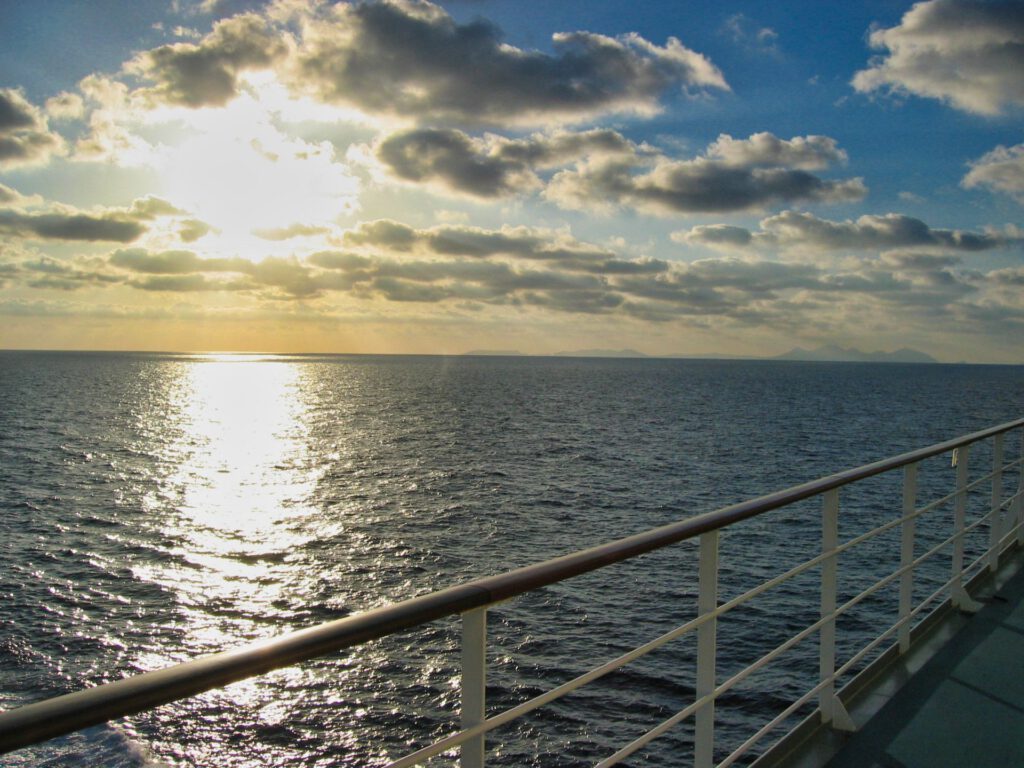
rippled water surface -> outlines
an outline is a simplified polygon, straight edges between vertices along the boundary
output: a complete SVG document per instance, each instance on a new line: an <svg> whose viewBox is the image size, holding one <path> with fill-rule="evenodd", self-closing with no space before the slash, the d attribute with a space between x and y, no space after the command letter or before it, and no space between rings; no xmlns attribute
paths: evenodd
<svg viewBox="0 0 1024 768"><path fill-rule="evenodd" d="M1021 416L1024 399L1024 368L1006 367L526 358L193 356L6 352L0 360L0 706L6 708L312 625L479 576L497 573ZM378 765L453 729L458 708L457 624L440 623L0 758L0 765L351 766ZM491 611L488 703L495 712L546 690L686 620L695 611L695 549L686 544L522 597ZM490 765L589 766L693 700L692 641L685 639L491 736ZM725 598L813 552L819 541L816 504L752 520L723 537L721 581ZM814 573L722 621L720 674L729 674L792 631L815 620ZM813 646L727 695L719 704L719 737L733 746L778 710L818 666ZM843 504L841 531L851 535L899 509L897 480L866 485ZM633 765L676 765L691 741L685 724L657 741ZM951 484L949 466L923 474L922 486ZM839 646L864 633L855 616ZM862 564L886 558L884 541Z"/></svg>

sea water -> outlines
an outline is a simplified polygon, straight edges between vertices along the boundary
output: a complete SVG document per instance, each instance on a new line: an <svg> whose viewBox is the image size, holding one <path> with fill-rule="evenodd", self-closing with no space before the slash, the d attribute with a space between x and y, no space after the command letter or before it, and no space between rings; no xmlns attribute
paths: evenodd
<svg viewBox="0 0 1024 768"><path fill-rule="evenodd" d="M620 537L834 472L1017 418L1024 404L1024 367L996 366L493 357L299 356L2 352L0 369L0 706L5 709L277 635ZM453 619L270 674L3 757L4 766L365 766L382 764L458 727L458 624ZM696 609L695 546L685 544L526 595L489 612L488 705L491 714L545 691L689 619ZM488 736L489 765L591 765L693 701L693 639L686 638ZM723 535L721 584L724 599L814 553L820 541L818 501L750 521ZM816 619L815 572L720 622L719 680ZM725 695L716 705L720 751L736 745L811 684L818 665L813 643ZM899 512L898 476L843 495L840 530L847 538ZM684 724L653 743L630 764L677 765L691 746L691 729ZM896 548L891 538L842 565L841 595L852 592ZM892 595L881 594L840 625L840 655L851 653ZM922 476L922 487L952 489L948 459ZM931 527L946 536L948 510Z"/></svg>

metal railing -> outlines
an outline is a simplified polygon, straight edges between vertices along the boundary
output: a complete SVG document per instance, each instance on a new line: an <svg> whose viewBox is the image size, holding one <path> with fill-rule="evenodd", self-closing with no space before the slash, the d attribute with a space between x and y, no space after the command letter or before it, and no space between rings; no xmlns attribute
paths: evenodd
<svg viewBox="0 0 1024 768"><path fill-rule="evenodd" d="M485 763L485 734L614 671L689 632L696 632L696 688L693 702L597 764L614 766L684 720L694 718L694 765L704 768L715 763L715 700L800 643L817 635L819 670L816 683L718 763L730 766L794 714L816 702L821 722L843 730L854 727L837 692L837 679L855 670L888 642L904 653L911 645L911 628L942 603L969 611L976 605L964 589L968 577L982 569L996 570L1003 551L1024 544L1024 439L1016 459L1005 461L1005 436L1018 429L1024 438L1024 418L955 439L853 469L588 549L491 577L484 578L259 643L0 713L0 750L5 752L187 697L249 677L354 646L456 614L462 614L462 691L461 730L391 763L391 768L410 766L459 747L463 768L478 768ZM487 607L522 594L693 538L699 539L697 617L634 649L513 708L487 717L485 706ZM821 497L821 549L813 557L724 602L719 602L719 531L745 520L813 497ZM815 568L820 571L820 618L731 677L719 681L716 671L718 618L764 592ZM903 469L901 515L840 544L838 534L840 489L865 479ZM885 533L900 531L900 566L842 604L837 604L838 555ZM898 588L898 620L837 667L836 620L888 586ZM956 473L952 491L918 507L918 467L924 460L952 452ZM946 505L953 505L952 534L917 555L916 521ZM949 578L923 600L914 603L915 570L944 551L949 550ZM970 481L968 467L973 445L991 440L992 471ZM965 562L965 537L988 526L988 547L972 562ZM968 523L968 500L991 482L985 513ZM1019 474L1016 491L1003 499L1004 488L1014 470Z"/></svg>

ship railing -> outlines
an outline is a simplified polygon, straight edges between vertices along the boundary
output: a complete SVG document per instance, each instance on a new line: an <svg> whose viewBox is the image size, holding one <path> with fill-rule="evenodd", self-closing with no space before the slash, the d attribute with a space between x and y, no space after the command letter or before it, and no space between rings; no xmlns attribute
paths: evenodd
<svg viewBox="0 0 1024 768"><path fill-rule="evenodd" d="M461 615L461 729L390 763L390 768L416 765L438 754L457 754L463 768L481 768L485 763L485 736L491 731L564 696L689 633L696 633L695 690L693 702L598 763L602 767L619 763L683 721L693 717L693 764L699 768L715 765L715 700L796 646L817 636L818 673L816 683L716 764L726 767L745 757L780 725L815 704L811 717L827 727L845 730L854 728L837 682L881 653L906 653L927 615L952 608L968 611L978 608L965 585L984 571L995 572L1005 551L1024 546L1024 438L1015 459L1006 460L1008 434L1024 437L1024 418L839 473L598 546L494 576L487 577L251 645L24 706L0 714L0 750L6 752L175 701L238 681L453 616ZM487 608L520 595L693 538L699 541L697 614L695 618L569 681L500 713L486 716ZM724 602L719 599L719 537L722 530L765 513L814 498L820 499L821 548L813 557ZM719 653L718 620L727 613L811 569L819 571L819 618L729 678L720 680L715 669ZM838 534L841 489L871 477L903 470L899 516L842 543ZM857 594L837 604L839 555L887 532L900 531L900 565ZM836 659L837 619L887 587L898 588L898 619L840 665ZM925 461L951 453L956 474L951 491L920 506L918 499L918 467ZM952 533L918 555L917 523L925 516L952 506ZM916 571L938 556L948 557L948 578L922 600L914 602ZM975 446L984 443L991 454L991 470L972 480L967 472ZM988 544L971 560L964 545L970 533L985 534ZM990 487L981 516L969 521L968 507ZM1003 490L1015 480L1017 490L1007 495Z"/></svg>

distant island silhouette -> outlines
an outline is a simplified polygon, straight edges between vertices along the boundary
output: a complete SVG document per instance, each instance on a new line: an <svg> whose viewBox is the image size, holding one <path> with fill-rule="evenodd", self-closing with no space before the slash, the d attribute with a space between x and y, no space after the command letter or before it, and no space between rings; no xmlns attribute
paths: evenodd
<svg viewBox="0 0 1024 768"><path fill-rule="evenodd" d="M796 347L782 354L774 356L755 356L731 355L714 353L651 355L632 349L586 349L565 351L539 356L562 357L639 358L706 359L739 359L795 361L848 362L925 363L940 363L937 359L926 353L906 347L889 352L879 350L866 352L856 348L827 344L811 349ZM463 354L467 356L525 356L522 352L515 350L474 350Z"/></svg>

